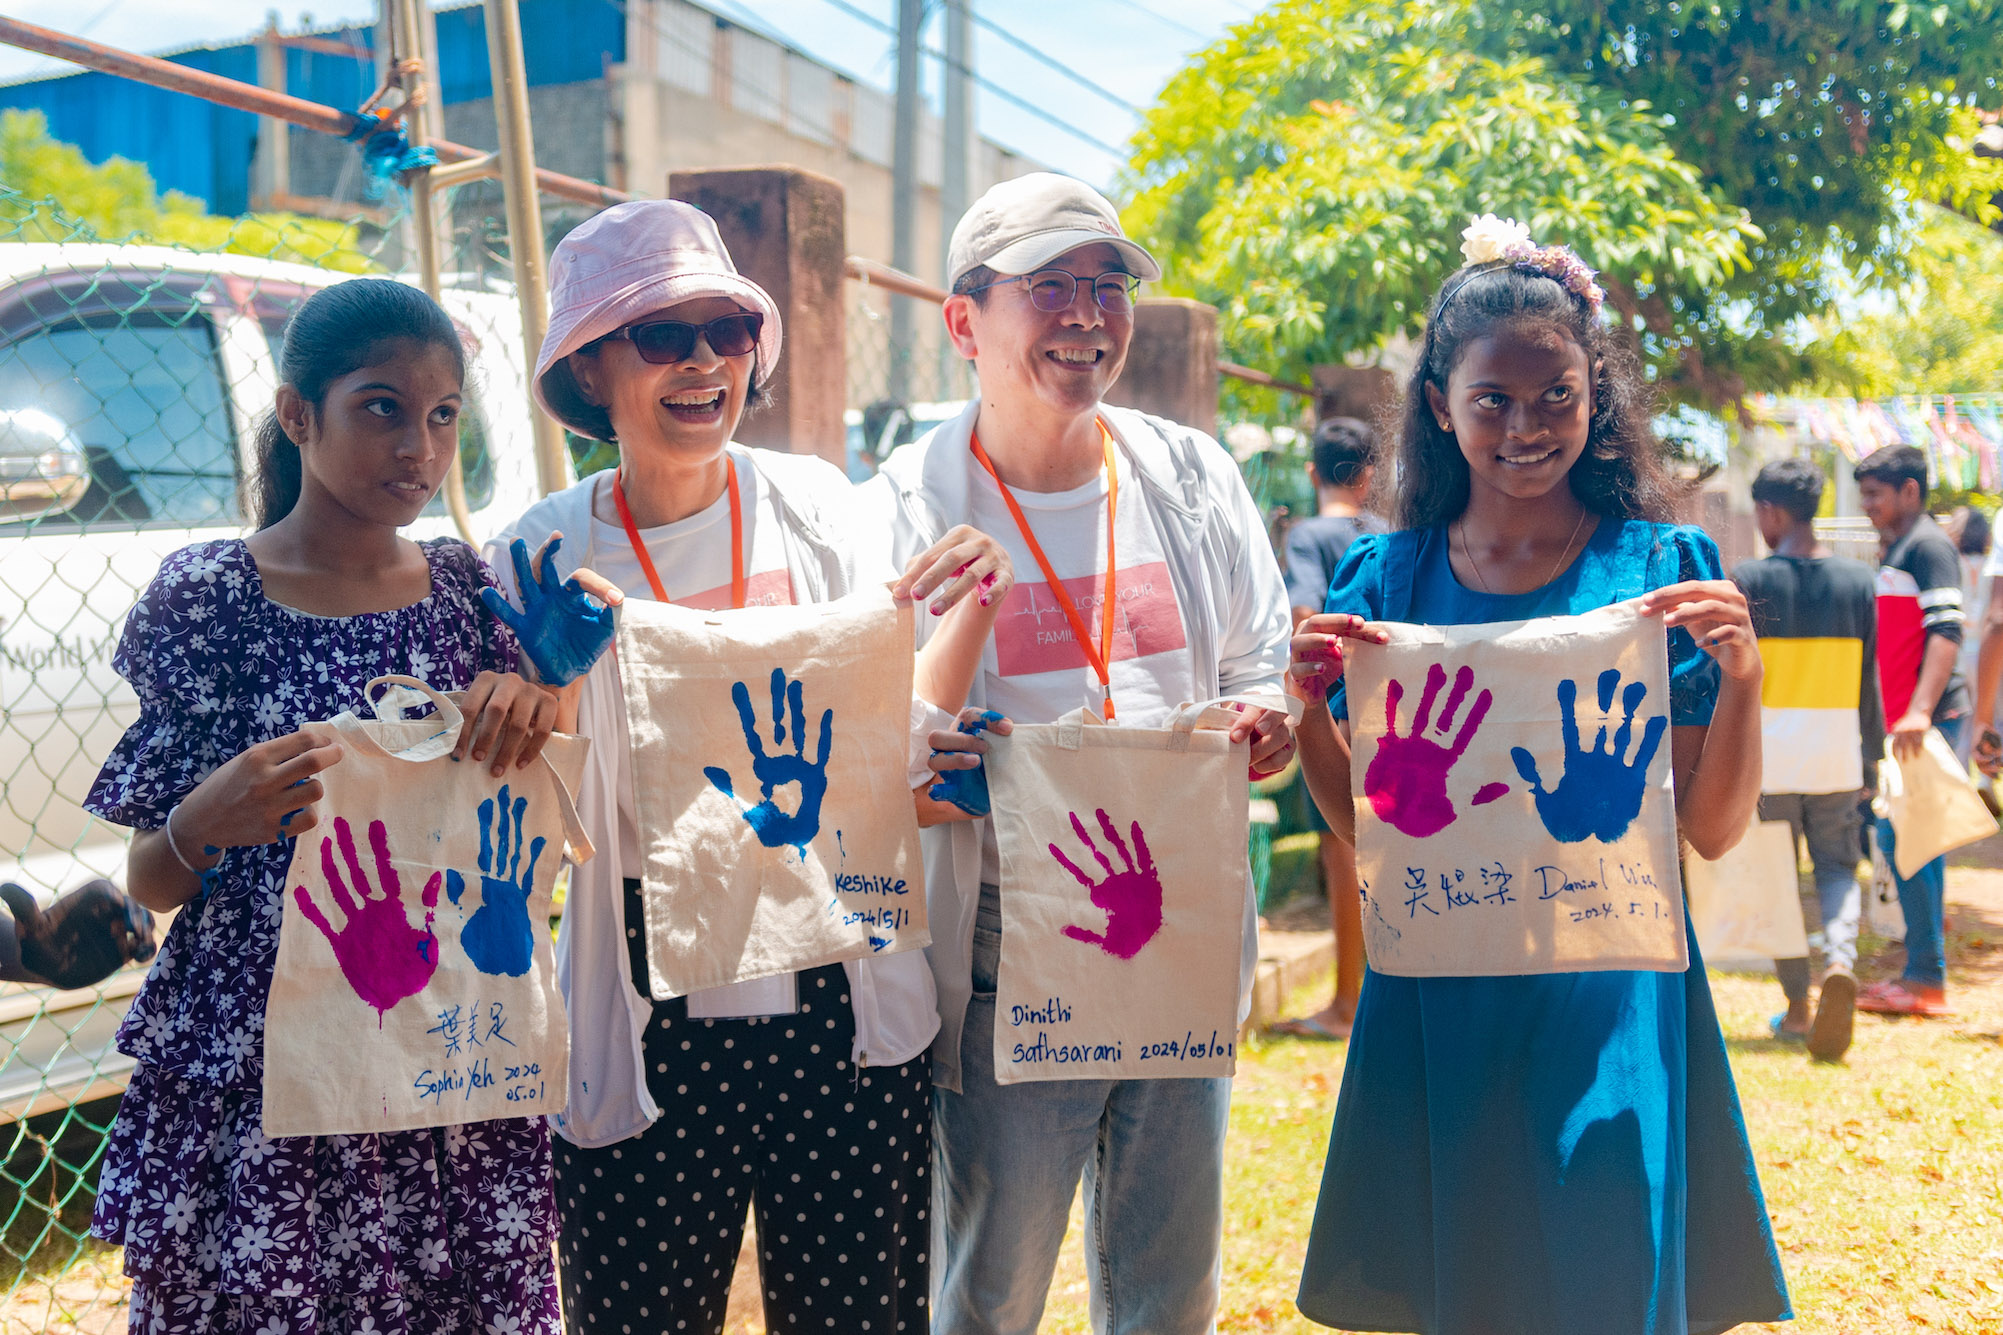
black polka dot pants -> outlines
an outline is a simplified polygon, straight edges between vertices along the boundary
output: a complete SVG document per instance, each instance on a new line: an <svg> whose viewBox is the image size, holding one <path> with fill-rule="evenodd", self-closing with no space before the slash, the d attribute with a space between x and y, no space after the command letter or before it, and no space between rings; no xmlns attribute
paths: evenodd
<svg viewBox="0 0 2003 1335"><path fill-rule="evenodd" d="M643 1044L650 1090L663 1113L641 1136L592 1150L557 1141L557 1184L561 1209L560 1278L566 1328L573 1335L721 1334L748 1207L756 1209L766 1324L771 1332L924 1332L928 1330L931 1148L929 1058L899 1066L859 1068L850 1060L855 1029L845 972L838 964L799 975L799 1012L760 1020L688 1020L684 1000L657 1001ZM644 952L631 940L635 981L646 995ZM640 923L636 888L629 891L628 922Z"/></svg>

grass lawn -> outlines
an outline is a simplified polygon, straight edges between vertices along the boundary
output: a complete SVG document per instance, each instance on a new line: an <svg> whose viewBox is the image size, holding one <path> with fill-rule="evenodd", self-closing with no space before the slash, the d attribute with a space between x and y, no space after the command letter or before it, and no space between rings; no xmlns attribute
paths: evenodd
<svg viewBox="0 0 2003 1335"><path fill-rule="evenodd" d="M1949 874L1952 1021L1861 1019L1847 1063L1823 1066L1769 1037L1766 1022L1783 1000L1772 977L1713 973L1712 984L1797 1317L1794 1322L1752 1328L1806 1335L2003 1334L2003 869L1954 865ZM1252 1042L1241 1057L1232 1113L1221 1331L1320 1332L1292 1307L1344 1056L1344 1046L1283 1040ZM1076 1210L1042 1330L1053 1333L1088 1332L1086 1279ZM1868 941L1873 950L1859 970L1866 979L1896 974L1901 948Z"/></svg>

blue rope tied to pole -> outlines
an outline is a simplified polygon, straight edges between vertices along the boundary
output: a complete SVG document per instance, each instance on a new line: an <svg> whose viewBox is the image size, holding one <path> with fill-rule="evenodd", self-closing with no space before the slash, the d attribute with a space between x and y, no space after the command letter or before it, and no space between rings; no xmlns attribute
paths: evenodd
<svg viewBox="0 0 2003 1335"><path fill-rule="evenodd" d="M401 123L384 126L384 117L372 112L357 112L357 126L343 138L361 145L366 179L365 193L370 200L382 199L408 172L438 165L438 156L432 148L412 146Z"/></svg>

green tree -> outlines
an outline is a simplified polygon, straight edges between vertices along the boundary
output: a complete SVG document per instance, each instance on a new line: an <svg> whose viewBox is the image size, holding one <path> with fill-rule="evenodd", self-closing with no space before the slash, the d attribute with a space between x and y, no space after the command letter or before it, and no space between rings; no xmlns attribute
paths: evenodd
<svg viewBox="0 0 2003 1335"><path fill-rule="evenodd" d="M1651 362L1667 374L1701 377L1700 336L1723 321L1710 295L1748 264L1758 230L1673 152L1658 115L1527 55L1501 56L1480 50L1474 0L1283 0L1202 54L1172 79L1142 123L1124 185L1128 229L1161 251L1173 288L1220 306L1226 345L1234 358L1291 376L1421 329L1426 302L1444 276L1460 264L1460 231L1483 211L1518 217L1541 239L1567 241L1605 272L1612 308L1635 325Z"/></svg>
<svg viewBox="0 0 2003 1335"><path fill-rule="evenodd" d="M1901 282L1927 223L1922 205L1933 202L1986 223L1997 216L1992 199L2003 186L2003 163L1977 156L1978 107L1996 108L2003 96L2003 0L1943 0L1939 3L1864 0L1540 0L1534 5L1487 0L1474 15L1483 49L1533 53L1557 69L1664 114L1664 134L1683 160L1701 167L1705 181L1747 212L1763 234L1731 286L1767 331L1828 310L1851 288Z"/></svg>
<svg viewBox="0 0 2003 1335"><path fill-rule="evenodd" d="M94 165L77 147L51 138L43 112L10 110L0 112L0 185L12 194L0 194L0 238L19 241L88 240L149 242L240 253L360 273L375 267L359 249L357 229L347 224L289 213L257 213L238 218L210 215L199 200L177 191L160 192L144 165L116 157Z"/></svg>
<svg viewBox="0 0 2003 1335"><path fill-rule="evenodd" d="M1935 209L1920 227L1907 280L1852 307L1847 315L1822 317L1809 325L1822 350L1818 390L1872 398L1911 393L1959 394L2003 390L2003 246L1994 234L1961 217Z"/></svg>

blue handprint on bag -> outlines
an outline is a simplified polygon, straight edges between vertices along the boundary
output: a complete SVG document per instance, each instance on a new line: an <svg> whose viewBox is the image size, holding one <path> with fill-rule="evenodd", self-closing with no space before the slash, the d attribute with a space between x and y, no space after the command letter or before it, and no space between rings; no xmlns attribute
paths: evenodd
<svg viewBox="0 0 2003 1335"><path fill-rule="evenodd" d="M1647 772L1669 723L1665 715L1649 718L1631 762L1623 758L1631 740L1635 715L1647 690L1645 683L1633 681L1621 694L1623 714L1610 746L1604 721L1590 751L1583 749L1576 714L1577 682L1566 678L1556 688L1565 753L1564 774L1554 790L1546 792L1539 777L1535 758L1523 747L1511 749L1516 770L1531 787L1538 813L1552 837L1571 844L1593 838L1612 843L1623 835L1639 813L1647 786ZM1601 715L1611 719L1614 692L1622 674L1611 669L1601 673L1596 683Z"/></svg>
<svg viewBox="0 0 2003 1335"><path fill-rule="evenodd" d="M483 586L479 595L492 614L511 629L544 683L562 687L587 673L614 638L614 618L611 609L585 591L575 578L560 581L554 573L554 558L561 545L561 536L552 536L538 555L534 573L523 538L514 538L509 546L523 608L518 613L498 589Z"/></svg>
<svg viewBox="0 0 2003 1335"><path fill-rule="evenodd" d="M528 799L516 796L510 805L510 787L503 783L497 799L487 799L479 805L480 836L481 903L461 930L461 945L480 973L517 978L528 972L532 961L533 933L527 910L537 863L547 841L539 836L530 842L527 870L522 869L523 816ZM459 905L464 891L464 878L454 871L447 874L447 893L452 904Z"/></svg>
<svg viewBox="0 0 2003 1335"><path fill-rule="evenodd" d="M715 766L704 767L705 775L715 787L738 803L745 819L765 848L794 847L804 860L806 848L820 829L820 810L827 786L826 770L831 742L832 708L823 712L820 722L817 758L810 763L805 757L805 726L801 683L796 679L788 685L782 668L771 673L772 729L774 746L786 743L786 706L790 705L793 754L766 755L761 742L747 687L743 682L733 683L732 693L763 800L753 806L736 795L729 770ZM799 784L801 796L796 810L790 815L772 801L775 789L786 784Z"/></svg>

